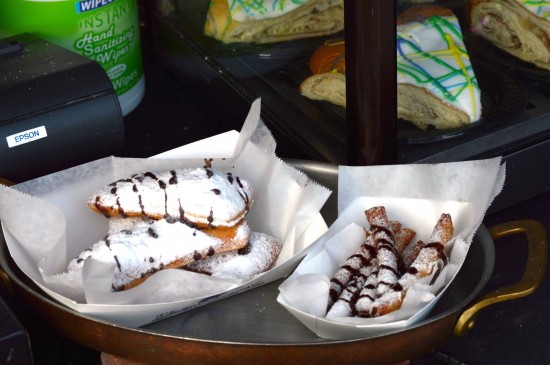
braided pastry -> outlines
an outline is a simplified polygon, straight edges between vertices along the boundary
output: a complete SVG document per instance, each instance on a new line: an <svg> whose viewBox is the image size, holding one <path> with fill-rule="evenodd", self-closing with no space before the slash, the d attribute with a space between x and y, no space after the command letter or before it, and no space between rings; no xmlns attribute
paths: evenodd
<svg viewBox="0 0 550 365"><path fill-rule="evenodd" d="M486 39L498 48L519 59L528 62L546 70L550 70L550 23L546 15L550 9L548 2L517 0L470 0L467 7L466 12L472 31L476 34Z"/></svg>
<svg viewBox="0 0 550 365"><path fill-rule="evenodd" d="M344 30L344 7L343 0L317 0L284 2L271 0L265 0L250 2L238 2L227 0L211 0L209 6L204 28L204 34L226 43L242 42L247 43L269 43L328 35Z"/></svg>

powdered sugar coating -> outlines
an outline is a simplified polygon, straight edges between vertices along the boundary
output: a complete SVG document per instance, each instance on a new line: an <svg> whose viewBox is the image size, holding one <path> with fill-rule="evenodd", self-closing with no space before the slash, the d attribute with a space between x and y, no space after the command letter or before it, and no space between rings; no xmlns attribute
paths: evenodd
<svg viewBox="0 0 550 365"><path fill-rule="evenodd" d="M377 270L368 277L359 295L359 297L355 304L355 309L358 316L366 317L370 317L370 311L374 301L377 296L378 274Z"/></svg>
<svg viewBox="0 0 550 365"><path fill-rule="evenodd" d="M370 316L374 317L386 314L400 308L403 300L407 292L403 291L390 290L383 295L377 298L372 305Z"/></svg>
<svg viewBox="0 0 550 365"><path fill-rule="evenodd" d="M453 238L454 232L452 220L450 214L442 213L433 229L427 244L420 242L410 245L409 249L405 250L415 234L414 230L404 227L398 221L389 221L384 206L377 206L366 210L365 214L371 229L366 232L368 238L356 252L351 256L345 262L332 277L326 318L351 317L375 317L387 314L400 308L408 290L416 283L428 280L436 268L443 268L447 263L448 259L445 253L445 245ZM369 239L371 246L375 248L375 255L368 260L358 254ZM338 289L342 290L340 296L335 299L333 295ZM407 266L403 267L403 255L407 256Z"/></svg>
<svg viewBox="0 0 550 365"><path fill-rule="evenodd" d="M446 243L452 239L454 234L452 219L449 214L444 213L440 217L436 223L433 229L432 233L430 237L430 242L437 242Z"/></svg>
<svg viewBox="0 0 550 365"><path fill-rule="evenodd" d="M282 247L281 241L264 233L256 232L251 232L248 246L240 250L229 252L211 257L189 264L185 268L191 271L203 273L222 278L234 278L247 280L272 268L278 257Z"/></svg>
<svg viewBox="0 0 550 365"><path fill-rule="evenodd" d="M204 226L215 227L219 226L231 227L243 218L248 211L252 202L252 188L248 182L230 173L224 173L205 167L175 170L159 173L144 173L120 180L100 189L88 199L88 206L92 209L109 217L114 216L130 217L143 216L153 219L170 219Z"/></svg>
<svg viewBox="0 0 550 365"><path fill-rule="evenodd" d="M396 283L398 278L398 273L397 250L395 246L394 229L401 230L402 225L389 220L384 207L378 206L365 211L366 216L370 226L372 234L374 238L377 252L378 266L378 272L377 295L382 295Z"/></svg>
<svg viewBox="0 0 550 365"><path fill-rule="evenodd" d="M165 220L147 222L143 221L137 223L130 229L110 234L90 248L84 251L71 261L68 266L69 271L81 271L85 260L90 257L103 262L116 264L114 282L112 287L117 290L146 275L168 267L176 261L182 266L198 259L231 249L239 249L242 245L235 247L220 239L214 238L200 231L180 222L170 223ZM248 224L244 221L237 229L235 242L247 242L250 232Z"/></svg>
<svg viewBox="0 0 550 365"><path fill-rule="evenodd" d="M125 218L117 217L113 217L108 220L108 229L107 234L116 233L125 230L130 230L137 224L144 222L149 222L152 220L145 217L137 217Z"/></svg>
<svg viewBox="0 0 550 365"><path fill-rule="evenodd" d="M421 249L417 257L410 267L409 272L407 272L399 279L399 283L403 289L407 289L413 284L415 280L431 275L432 273L439 263L446 264L447 258L442 250L443 246L441 243L441 251L435 247L425 247Z"/></svg>
<svg viewBox="0 0 550 365"><path fill-rule="evenodd" d="M399 309L408 289L421 279L432 274L435 268L440 264L444 265L447 260L442 250L432 246L425 246L420 251L414 262L411 265L409 271L405 272L399 279L396 286L377 298L372 305L371 316L377 316L385 314L395 310ZM438 243L437 246L443 247L443 244Z"/></svg>
<svg viewBox="0 0 550 365"><path fill-rule="evenodd" d="M427 244L421 244L420 250L414 260L407 269L407 270L399 279L396 285L375 300L372 306L371 313L372 316L379 316L391 312L400 308L402 301L405 297L408 289L412 287L417 282L431 275L438 266L444 267L447 263L448 259L444 251L445 245L453 238L454 230L452 220L450 214L442 213L433 229L430 240Z"/></svg>
<svg viewBox="0 0 550 365"><path fill-rule="evenodd" d="M398 279L397 264L397 258L394 251L391 250L385 246L378 248L377 255L379 268L378 272L378 276L377 291L378 295L382 295L388 290L396 283Z"/></svg>
<svg viewBox="0 0 550 365"><path fill-rule="evenodd" d="M328 306L330 307L338 298L343 290L350 281L356 275L366 266L373 265L372 259L376 259L376 250L373 236L367 231L367 238L357 251L344 262L332 277L330 281L329 301Z"/></svg>
<svg viewBox="0 0 550 365"><path fill-rule="evenodd" d="M355 314L355 304L359 297L360 293L368 278L372 276L372 274L377 275L374 271L377 267L375 265L363 266L359 271L349 282L341 293L337 301L331 306L326 315L328 319L332 318L347 317Z"/></svg>

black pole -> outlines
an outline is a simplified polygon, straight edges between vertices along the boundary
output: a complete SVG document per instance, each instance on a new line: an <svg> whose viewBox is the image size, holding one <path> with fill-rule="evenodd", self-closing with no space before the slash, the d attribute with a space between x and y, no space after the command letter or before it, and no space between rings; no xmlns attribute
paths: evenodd
<svg viewBox="0 0 550 365"><path fill-rule="evenodd" d="M345 31L347 116L348 132L348 157L350 165L370 165L393 164L397 162L396 139L397 98L396 71L396 41L395 0L344 0L345 8Z"/></svg>

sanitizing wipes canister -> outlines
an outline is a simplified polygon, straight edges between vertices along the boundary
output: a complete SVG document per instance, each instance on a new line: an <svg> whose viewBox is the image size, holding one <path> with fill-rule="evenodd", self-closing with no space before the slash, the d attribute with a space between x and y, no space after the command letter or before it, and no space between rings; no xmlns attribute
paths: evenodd
<svg viewBox="0 0 550 365"><path fill-rule="evenodd" d="M120 103L123 115L132 111L142 100L145 90L145 80L142 66L139 21L137 0L0 0L0 39L22 33L30 33L94 60L102 66L111 80Z"/></svg>

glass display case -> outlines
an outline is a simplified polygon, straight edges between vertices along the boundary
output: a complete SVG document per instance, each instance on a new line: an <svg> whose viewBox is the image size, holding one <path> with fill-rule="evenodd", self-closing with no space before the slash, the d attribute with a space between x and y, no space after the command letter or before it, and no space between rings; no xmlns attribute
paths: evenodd
<svg viewBox="0 0 550 365"><path fill-rule="evenodd" d="M463 127L443 130L437 129L421 130L408 121L395 118L396 101L387 85L395 86L394 60L389 56L386 40L394 37L394 17L415 4L411 1L345 2L347 29L330 35L264 44L239 42L227 44L203 34L209 5L209 0L150 0L153 16L153 30L156 50L164 65L188 87L194 89L227 123L227 127L237 129L251 102L257 98L262 98L262 118L276 137L280 155L342 164L433 163L503 156L507 163L507 185L494 206L505 207L545 191L550 184L550 177L542 166L549 163L546 151L550 148L550 108L549 103L550 73L519 60L505 53L472 31L466 19L466 0L443 0L430 3L451 9L459 21L481 93L482 114L479 121ZM346 42L347 78L370 77L371 82L356 83L346 107L319 100L312 100L300 94L300 85L311 73L309 62L314 51L326 42L344 38ZM380 159L359 160L356 153L362 149L382 153ZM382 71L364 75L369 68L377 67ZM527 177L533 183L528 187L523 183ZM368 95L386 94L370 100ZM371 133L370 138L359 138L365 133Z"/></svg>
<svg viewBox="0 0 550 365"><path fill-rule="evenodd" d="M125 119L126 137L121 157L148 157L174 147L232 129L239 130L253 100L262 98L262 117L277 140L277 154L312 176L315 181L330 187L337 183L338 164L364 164L352 154L365 143L381 154L366 163L431 163L503 156L507 171L504 191L497 197L483 223L487 227L514 220L537 219L549 228L548 206L550 181L548 170L550 142L550 73L515 59L470 32L464 17L466 0L436 0L431 2L451 8L464 26L465 38L482 90L483 114L479 124L447 131L421 130L395 116L394 74L386 71L396 67L394 60L383 55L390 47L361 43L395 36L391 30L395 17L418 0L346 0L346 29L329 35L268 44L226 44L204 35L204 25L210 0L140 0L143 53L147 86L144 101ZM483 310L468 336L454 336L455 317L477 294L470 286L482 287L476 273L485 273L488 267L475 253L489 246L473 244L472 270L464 270L465 281L458 281L445 301L440 301L428 323L440 327L441 333L421 326L405 333L407 345L390 337L390 347L383 343L385 336L373 340L331 343L313 335L281 307L272 312L267 305L273 305L278 282L250 291L252 300L241 294L139 329L132 329L71 311L46 295L18 269L0 235L0 269L7 268L7 274L0 270L0 294L28 333L8 321L4 327L17 336L15 346L8 340L5 347L14 361L14 349L23 357L32 349L35 364L102 364L154 358L153 363L163 357L174 363L183 361L178 357L204 362L221 354L245 363L239 355L244 353L257 362L259 355L267 359L272 354L284 363L293 358L303 359L310 350L321 362L349 356L355 361L377 358L355 354L383 347L397 357L410 357L409 364L505 363L513 358L520 363L537 363L549 355L543 344L548 325L547 300L550 289L547 279L533 295ZM300 94L299 86L311 73L308 62L318 46L334 39L344 40L355 60L348 67L379 84L356 83L353 97L346 108L323 101L311 100ZM512 235L487 252L495 261L492 278L480 295L510 284L510 278L522 278L526 251ZM377 23L359 28L369 8L376 12ZM284 320L266 321L266 314L286 315ZM375 63L383 72L359 68L362 63L371 66ZM236 345L235 329L246 336L245 341ZM421 329L431 341L417 341ZM0 312L9 320L12 313L3 309L0 301ZM336 209L331 205L324 211L336 214ZM279 335L284 342L271 345ZM369 113L371 105L379 108L376 113ZM371 139L365 142L363 133L370 133ZM376 93L376 88L383 88L384 96ZM374 93L377 97L360 103ZM227 363L226 358L216 357L218 361ZM365 34L373 29L380 33ZM406 347L416 355L404 352Z"/></svg>

